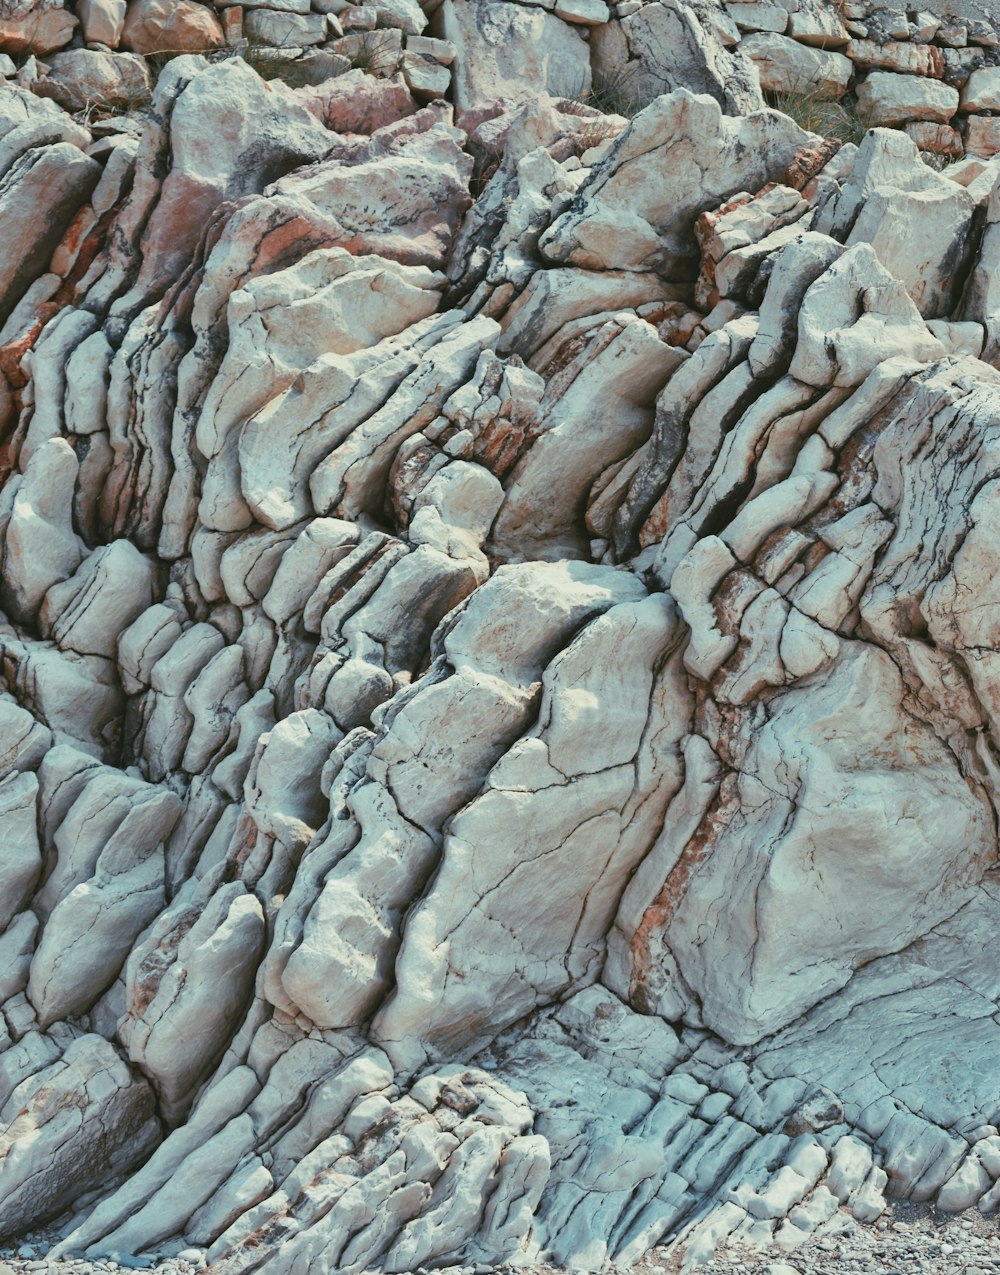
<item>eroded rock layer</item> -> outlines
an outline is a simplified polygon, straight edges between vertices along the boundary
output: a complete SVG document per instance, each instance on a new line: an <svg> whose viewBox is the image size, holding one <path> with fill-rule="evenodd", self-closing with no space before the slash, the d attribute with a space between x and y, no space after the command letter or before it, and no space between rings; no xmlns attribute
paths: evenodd
<svg viewBox="0 0 1000 1275"><path fill-rule="evenodd" d="M594 1271L676 1237L694 1261L727 1234L793 1247L817 1228L879 1216L887 1194L959 1208L1000 1199L997 857L1000 465L1000 164L975 161L935 173L904 133L878 129L840 149L771 109L676 89L628 120L543 96L454 121L445 102L420 107L398 84L265 83L247 63L181 56L164 66L143 131L96 150L84 125L19 87L0 88L0 422L3 433L0 743L0 1236L59 1219L62 1253L137 1255L201 1246L216 1274L354 1272L537 1258Z"/></svg>

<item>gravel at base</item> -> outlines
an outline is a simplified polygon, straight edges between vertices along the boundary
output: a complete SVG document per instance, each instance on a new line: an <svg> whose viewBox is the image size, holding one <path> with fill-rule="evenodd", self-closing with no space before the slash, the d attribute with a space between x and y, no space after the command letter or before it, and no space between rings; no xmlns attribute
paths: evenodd
<svg viewBox="0 0 1000 1275"><path fill-rule="evenodd" d="M846 1212L841 1215L842 1233L819 1234L791 1252L724 1247L707 1263L692 1269L700 1275L1000 1275L1000 1237L997 1214L984 1217L974 1208L962 1214L944 1214L926 1205L896 1203L873 1225L863 1226L854 1222ZM44 1254L59 1240L54 1233L39 1233L11 1246L0 1245L0 1275L124 1275L127 1270L146 1269L158 1275L197 1275L204 1266L204 1256L192 1249L149 1265L141 1259L91 1261L75 1258L48 1260ZM683 1253L656 1249L630 1269L630 1275L678 1275L682 1267ZM494 1269L480 1264L439 1269L434 1275L560 1275L548 1265L528 1267L502 1266ZM424 1275L423 1267L414 1275Z"/></svg>

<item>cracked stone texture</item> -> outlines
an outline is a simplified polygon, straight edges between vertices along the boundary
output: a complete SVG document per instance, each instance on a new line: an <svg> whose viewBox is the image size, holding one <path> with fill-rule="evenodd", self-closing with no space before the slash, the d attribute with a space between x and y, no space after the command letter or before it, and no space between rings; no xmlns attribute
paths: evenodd
<svg viewBox="0 0 1000 1275"><path fill-rule="evenodd" d="M104 1259L204 1249L212 1275L306 1275L536 1260L587 1270L633 1263L661 1242L703 1260L723 1241L794 1248L900 1199L990 1210L1000 1198L997 855L1000 458L997 163L931 173L906 135L879 128L838 151L755 100L724 116L717 96L677 88L626 121L548 97L452 107L417 105L398 83L366 98L342 133L343 90L264 83L246 63L182 56L163 68L141 136L103 150L54 103L0 86L0 222L19 253L0 264L0 607L0 1237L56 1226L60 1253ZM803 10L802 28L825 55L841 35ZM689 12L727 48L708 6ZM520 6L512 23L562 21Z"/></svg>

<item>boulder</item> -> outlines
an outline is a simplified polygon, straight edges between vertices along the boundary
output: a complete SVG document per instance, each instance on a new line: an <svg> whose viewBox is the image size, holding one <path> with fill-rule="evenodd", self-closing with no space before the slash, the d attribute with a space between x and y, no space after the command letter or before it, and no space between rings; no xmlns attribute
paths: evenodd
<svg viewBox="0 0 1000 1275"><path fill-rule="evenodd" d="M762 31L769 31L777 33L784 33L788 25L789 11L784 6L774 3L758 3L730 3L726 6L728 14L736 23L740 30L749 32Z"/></svg>
<svg viewBox="0 0 1000 1275"><path fill-rule="evenodd" d="M439 19L444 36L456 49L454 88L456 109L462 111L501 96L520 101L543 90L557 97L577 98L589 91L591 78L588 46L576 26L569 25L540 7L530 7L504 0L443 0Z"/></svg>
<svg viewBox="0 0 1000 1275"><path fill-rule="evenodd" d="M973 71L961 89L960 110L965 113L984 112L997 113L1000 109L1000 67L984 67Z"/></svg>
<svg viewBox="0 0 1000 1275"><path fill-rule="evenodd" d="M33 280L48 264L51 255L75 215L94 189L101 172L100 165L68 141L48 146L31 146L0 177L0 232L8 246L0 267L0 320L5 320ZM35 215L43 198L48 212L43 220Z"/></svg>
<svg viewBox="0 0 1000 1275"><path fill-rule="evenodd" d="M326 18L321 14L289 12L260 8L251 8L244 13L243 32L246 39L260 45L277 48L301 49L322 43L326 38Z"/></svg>
<svg viewBox="0 0 1000 1275"><path fill-rule="evenodd" d="M85 41L101 43L115 50L121 39L128 0L78 0L76 11L81 24L81 33Z"/></svg>
<svg viewBox="0 0 1000 1275"><path fill-rule="evenodd" d="M798 6L790 12L786 34L803 45L825 49L843 49L850 43L850 35L841 17L836 10L816 0L800 0Z"/></svg>
<svg viewBox="0 0 1000 1275"><path fill-rule="evenodd" d="M135 54L98 52L88 49L77 49L55 54L49 60L49 75L35 83L34 91L41 96L50 97L67 111L80 111L93 106L109 110L141 110L150 102L152 82L145 60Z"/></svg>
<svg viewBox="0 0 1000 1275"><path fill-rule="evenodd" d="M4 1203L0 1224L6 1234L17 1234L40 1218L51 1217L65 1210L85 1192L134 1167L153 1149L160 1137L153 1093L146 1081L133 1075L111 1044L99 1036L85 1033L69 1043L64 1053L56 1049L30 1061L30 1048L22 1048L21 1074L0 1112L0 1145L4 1153L0 1175ZM36 1180L39 1162L46 1166L44 1188Z"/></svg>
<svg viewBox="0 0 1000 1275"><path fill-rule="evenodd" d="M812 48L786 36L770 32L757 32L741 43L741 50L753 63L760 77L761 86L769 93L811 95L826 99L838 99L844 95L853 73L852 62L842 54Z"/></svg>
<svg viewBox="0 0 1000 1275"><path fill-rule="evenodd" d="M660 95L681 88L714 97L728 113L746 114L763 106L758 77L742 46L732 50L719 32L723 14L720 6L709 2L693 4L666 4L656 1L624 17L621 21L593 32L594 68L601 74L615 97L625 96L641 107Z"/></svg>
<svg viewBox="0 0 1000 1275"><path fill-rule="evenodd" d="M852 40L844 51L853 63L861 68L882 70L939 79L944 75L946 63L941 51L934 45L890 40L881 44L871 40Z"/></svg>
<svg viewBox="0 0 1000 1275"><path fill-rule="evenodd" d="M72 38L79 20L63 7L39 8L20 16L0 15L0 52L14 56L26 54L43 57L67 45Z"/></svg>
<svg viewBox="0 0 1000 1275"><path fill-rule="evenodd" d="M993 117L972 116L965 122L964 133L965 151L970 156L990 158L1000 153L1000 119Z"/></svg>
<svg viewBox="0 0 1000 1275"><path fill-rule="evenodd" d="M163 52L199 53L223 47L224 37L221 26L211 9L192 0L129 0L121 37L122 46L141 55Z"/></svg>
<svg viewBox="0 0 1000 1275"><path fill-rule="evenodd" d="M901 125L911 121L926 121L947 124L958 110L959 102L958 90L938 81L915 76L877 71L868 75L857 87L858 110L869 124L875 126L890 126Z"/></svg>

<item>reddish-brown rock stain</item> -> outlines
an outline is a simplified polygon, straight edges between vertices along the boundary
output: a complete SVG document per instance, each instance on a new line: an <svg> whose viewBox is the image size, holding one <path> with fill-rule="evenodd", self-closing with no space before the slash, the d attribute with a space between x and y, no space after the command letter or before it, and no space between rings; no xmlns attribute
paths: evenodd
<svg viewBox="0 0 1000 1275"><path fill-rule="evenodd" d="M716 804L706 813L693 836L689 839L660 891L644 912L631 941L633 965L629 996L631 1003L642 1012L651 1012L647 990L654 971L654 947L656 937L667 931L699 866L709 855L739 807L735 792L735 776L722 784Z"/></svg>

